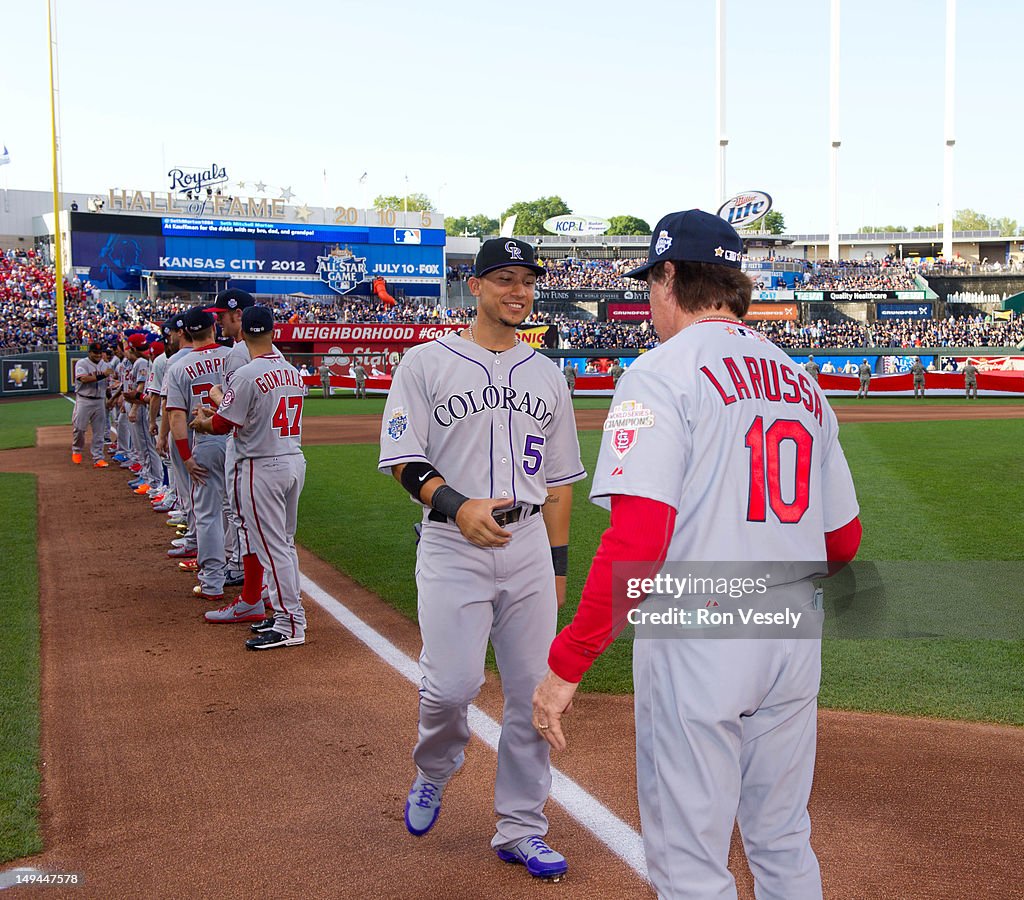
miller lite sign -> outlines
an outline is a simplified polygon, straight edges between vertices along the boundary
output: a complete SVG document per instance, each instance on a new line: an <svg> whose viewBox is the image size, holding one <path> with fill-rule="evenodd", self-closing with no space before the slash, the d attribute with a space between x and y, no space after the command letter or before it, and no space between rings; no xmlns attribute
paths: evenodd
<svg viewBox="0 0 1024 900"><path fill-rule="evenodd" d="M750 191L738 195L725 202L718 210L717 215L737 229L748 227L766 215L772 207L772 198L767 193L760 191Z"/></svg>
<svg viewBox="0 0 1024 900"><path fill-rule="evenodd" d="M332 290L340 294L346 294L367 279L366 257L356 257L349 247L342 248L336 246L327 256L317 256L318 264L317 273L322 281L328 285Z"/></svg>

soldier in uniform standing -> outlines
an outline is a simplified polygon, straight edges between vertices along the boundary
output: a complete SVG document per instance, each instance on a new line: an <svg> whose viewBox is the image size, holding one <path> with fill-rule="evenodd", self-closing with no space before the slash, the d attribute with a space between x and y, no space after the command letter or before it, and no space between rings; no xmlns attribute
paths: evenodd
<svg viewBox="0 0 1024 900"><path fill-rule="evenodd" d="M871 368L865 357L858 369L859 381L860 386L858 392L857 397L867 399L869 390L871 377Z"/></svg>
<svg viewBox="0 0 1024 900"><path fill-rule="evenodd" d="M977 399L978 395L977 390L977 379L978 369L969 359L963 369L965 381L965 393L967 400L972 398Z"/></svg>
<svg viewBox="0 0 1024 900"><path fill-rule="evenodd" d="M351 367L351 371L355 381L355 395L357 399L366 399L366 371L361 362L357 360Z"/></svg>
<svg viewBox="0 0 1024 900"><path fill-rule="evenodd" d="M804 369L812 379L816 382L818 381L820 372L821 371L813 355L809 355L807 363L804 365Z"/></svg>
<svg viewBox="0 0 1024 900"><path fill-rule="evenodd" d="M322 360L318 370L323 392L324 399L331 397L331 387L330 380L331 372L326 360Z"/></svg>
<svg viewBox="0 0 1024 900"><path fill-rule="evenodd" d="M916 400L919 396L923 399L925 396L925 368L919 355L912 364L911 371L913 376L914 394Z"/></svg>

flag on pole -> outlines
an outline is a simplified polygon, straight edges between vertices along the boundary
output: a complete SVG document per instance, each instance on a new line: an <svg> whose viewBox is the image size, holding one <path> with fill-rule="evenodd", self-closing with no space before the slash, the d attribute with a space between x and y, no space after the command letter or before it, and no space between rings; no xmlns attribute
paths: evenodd
<svg viewBox="0 0 1024 900"><path fill-rule="evenodd" d="M360 176L359 181L360 185L361 184L365 183L366 180L369 172L365 172Z"/></svg>
<svg viewBox="0 0 1024 900"><path fill-rule="evenodd" d="M8 150L5 144L3 147L3 152L0 156L0 165L5 165L10 163L10 158Z"/></svg>

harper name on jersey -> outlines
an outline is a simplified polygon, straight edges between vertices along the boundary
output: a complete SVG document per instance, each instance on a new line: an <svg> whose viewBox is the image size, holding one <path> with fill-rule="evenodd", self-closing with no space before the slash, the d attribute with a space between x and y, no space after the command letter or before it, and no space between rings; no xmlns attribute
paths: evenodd
<svg viewBox="0 0 1024 900"><path fill-rule="evenodd" d="M802 372L789 365L768 359L743 356L740 363L734 357L724 356L718 363L702 366L700 370L712 384L726 406L738 401L751 399L802 405L814 416L818 423L822 423L823 409L820 394L812 390L809 378ZM717 377L712 368L718 369Z"/></svg>
<svg viewBox="0 0 1024 900"><path fill-rule="evenodd" d="M191 381L203 375L220 374L224 367L224 355L218 355L216 356L203 356L195 361L184 365L184 369L187 376Z"/></svg>
<svg viewBox="0 0 1024 900"><path fill-rule="evenodd" d="M472 390L452 395L433 408L433 418L441 427L450 427L454 422L489 410L502 409L525 413L543 426L547 425L553 417L552 403L539 396L534 396L528 391L519 392L511 387L497 387L489 384L480 391Z"/></svg>

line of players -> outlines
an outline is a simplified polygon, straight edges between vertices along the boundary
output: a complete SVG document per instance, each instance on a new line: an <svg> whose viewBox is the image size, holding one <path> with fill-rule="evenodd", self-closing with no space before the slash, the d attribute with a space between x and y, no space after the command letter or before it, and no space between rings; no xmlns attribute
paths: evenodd
<svg viewBox="0 0 1024 900"><path fill-rule="evenodd" d="M273 314L244 291L228 290L218 294L213 307L197 306L175 314L162 325L164 342L140 332L126 334L125 343L109 353L95 347L74 369L77 391L72 462L81 463L86 423L78 408L89 411L98 403L102 382L106 379L106 417L101 418L97 445L97 419L92 419L94 468L109 467L102 455L103 433L109 427L112 458L135 476L128 484L135 494L146 496L177 532L166 555L186 572L195 572L198 582L191 591L196 598L222 604L203 615L210 624L249 623L254 636L245 642L253 650L302 645L307 624L300 598L298 561L294 543L298 498L304 484L305 460L301 450L301 419L305 389L298 373L273 346ZM235 342L229 347L214 340L218 323L223 336ZM242 592L229 602L224 589L239 586Z"/></svg>

